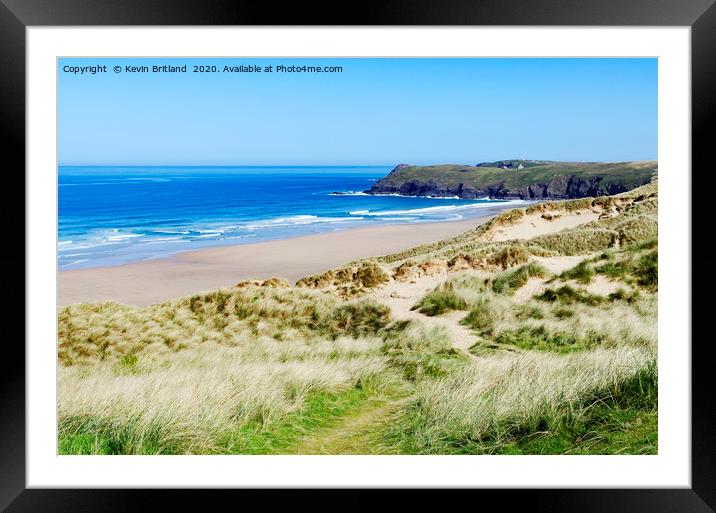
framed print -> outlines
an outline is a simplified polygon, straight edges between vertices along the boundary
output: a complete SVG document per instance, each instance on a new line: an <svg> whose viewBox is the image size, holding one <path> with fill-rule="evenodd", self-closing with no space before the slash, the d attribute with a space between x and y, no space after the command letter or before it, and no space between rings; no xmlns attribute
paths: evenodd
<svg viewBox="0 0 716 513"><path fill-rule="evenodd" d="M3 126L13 164L7 166L8 213L25 212L24 237L13 214L8 216L7 291L25 289L25 347L10 343L4 382L0 504L8 511L132 511L177 502L180 509L195 509L218 494L238 498L253 488L460 488L540 511L714 511L715 455L706 336L698 331L710 302L693 294L711 285L706 244L710 214L695 169L708 169L708 130L713 118L715 8L709 2L608 4L595 7L570 2L381 4L347 22L306 6L271 12L247 3L83 5L70 1L55 5L34 1L2 5ZM18 294L7 293L6 323L17 327Z"/></svg>

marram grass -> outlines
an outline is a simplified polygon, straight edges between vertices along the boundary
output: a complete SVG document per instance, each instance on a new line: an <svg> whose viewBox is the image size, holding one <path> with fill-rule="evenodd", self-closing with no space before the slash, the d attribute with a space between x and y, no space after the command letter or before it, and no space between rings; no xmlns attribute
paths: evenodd
<svg viewBox="0 0 716 513"><path fill-rule="evenodd" d="M300 281L296 288L280 280L244 282L233 288L210 291L143 308L113 303L73 305L59 311L59 451L64 454L277 454L348 447L352 453L421 454L652 454L657 452L657 375L656 371L658 262L656 182L617 196L541 203L507 212L459 236L371 260L361 260ZM425 321L398 319L385 303L364 296L390 282L415 280L432 269L446 269L449 275L417 302L411 314ZM490 235L531 215L555 215L590 210L601 218L576 228L523 241L492 242ZM563 272L552 273L534 258L582 255L582 260ZM458 315L460 329L475 336L471 348L458 350L446 320Z"/></svg>

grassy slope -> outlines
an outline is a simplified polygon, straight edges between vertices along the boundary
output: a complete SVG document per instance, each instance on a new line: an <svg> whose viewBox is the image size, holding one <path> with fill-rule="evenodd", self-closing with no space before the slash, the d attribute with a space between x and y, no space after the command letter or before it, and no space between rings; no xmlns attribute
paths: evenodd
<svg viewBox="0 0 716 513"><path fill-rule="evenodd" d="M556 212L578 208L611 208L616 215L573 230L520 244L491 242L484 237L494 227L520 220L526 209L512 211L483 226L454 238L369 261L359 261L292 288L251 286L215 291L144 308L109 303L71 306L60 311L60 452L72 454L275 453L309 452L396 453L655 453L656 449L656 378L654 362L656 301L656 183L613 198L544 203L526 210ZM436 315L451 309L466 309L466 322L483 340L473 350L482 368L455 350L447 333L412 322L394 321L386 308L369 300L342 300L332 287L339 285L358 295L421 262L458 257L492 269L492 280L456 275L431 298L426 313ZM534 255L584 254L606 250L606 257L587 258L581 268L568 271L549 286L558 291L564 282L577 291L597 275L623 282L626 293L586 304L583 296L563 293L514 305L514 295L530 278L545 274L537 268L498 269L522 265ZM514 377L531 376L530 380L503 379L507 367ZM489 404L504 404L503 411L480 410ZM312 286L328 287L327 291L305 289Z"/></svg>
<svg viewBox="0 0 716 513"><path fill-rule="evenodd" d="M480 357L479 363L430 385L417 388L417 399L392 432L393 441L406 453L605 454L652 454L657 452L656 302L658 249L655 231L637 221L656 217L656 183L615 198L621 208L617 216L596 221L590 229L611 230L615 236L608 243L585 247L584 253L604 251L595 257L587 256L580 263L557 276L545 276L545 271L530 263L492 274L489 280L459 273L427 294L415 307L429 315L438 315L450 310L465 310L464 323L472 328L479 339L471 351ZM475 234L412 250L408 261L405 253L386 259L396 265L458 253L473 254L491 245ZM525 246L526 253L548 250L573 254L571 244L563 244L586 230L581 227ZM513 295L532 277L543 277L547 291L516 302ZM577 381L570 383L569 372L551 374L546 370L556 365L570 365L570 358L595 357L594 363L574 362ZM608 295L591 294L586 288L598 277L607 277L619 289ZM600 381L630 367L637 372L610 384ZM605 359L616 358L618 368L592 374ZM558 359L533 363L539 353L558 354ZM569 397L590 378L595 380L584 392ZM522 387L516 384L527 375L531 385ZM633 358L642 359L642 363L633 368ZM533 401L543 393L546 399ZM499 360L506 363L500 371Z"/></svg>
<svg viewBox="0 0 716 513"><path fill-rule="evenodd" d="M466 311L463 322L473 329L478 341L470 350L481 359L471 368L451 375L433 385L419 387L416 402L392 433L403 451L423 453L510 453L571 454L653 453L657 450L656 301L656 240L611 250L594 258L587 258L559 276L544 276L548 286L573 291L546 298L544 293L516 300L513 293L524 285L521 274L542 276L528 265L498 273L487 280L458 275L439 286L439 308L435 307L436 293L431 291L416 305L430 307L429 315L457 309ZM618 292L603 296L585 291L596 277L608 275L619 287ZM635 371L611 382L616 374ZM554 372L561 364L566 366L564 371ZM523 378L530 384L518 385Z"/></svg>
<svg viewBox="0 0 716 513"><path fill-rule="evenodd" d="M419 387L413 402L387 435L401 453L420 454L654 454L657 450L657 379L655 362L647 355L634 351L595 350L560 356L529 352L521 354L479 359L473 365L431 385Z"/></svg>
<svg viewBox="0 0 716 513"><path fill-rule="evenodd" d="M431 182L447 187L453 187L463 183L476 189L483 189L503 183L508 190L516 190L534 183L547 183L554 177L575 175L582 178L600 176L604 177L603 184L621 183L631 188L647 183L656 171L657 165L656 161L640 161L636 162L610 163L580 163L558 162L535 163L520 169L508 169L459 165L411 166L394 171L380 181L378 185L398 186L407 182L426 183Z"/></svg>

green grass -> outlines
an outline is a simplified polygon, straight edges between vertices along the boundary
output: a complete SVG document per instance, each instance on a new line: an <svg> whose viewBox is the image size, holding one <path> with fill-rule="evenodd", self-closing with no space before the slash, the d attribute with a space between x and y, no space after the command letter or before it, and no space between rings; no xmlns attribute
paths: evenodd
<svg viewBox="0 0 716 513"><path fill-rule="evenodd" d="M96 432L90 432L86 433L76 433L69 435L60 435L58 446L58 453L61 455L104 455L113 454L113 448L111 439Z"/></svg>
<svg viewBox="0 0 716 513"><path fill-rule="evenodd" d="M587 399L578 407L551 413L542 420L537 420L537 429L528 428L515 430L497 437L477 440L443 440L441 444L427 452L446 454L655 454L657 450L656 369L647 369L625 383ZM333 392L322 391L311 394L306 400L302 409L283 418L280 422L268 426L256 421L221 436L210 454L289 454L304 440L309 440L323 430L330 429L366 405L378 401L378 397L393 399L406 396L406 389L377 392L369 387L356 386L343 391ZM60 436L59 454L137 454L130 446L123 446L121 439L115 433L106 437L93 431ZM378 426L379 431L370 435L393 453L416 454L425 453L425 448L414 438L415 434L411 429L413 410L409 409L392 420L390 425ZM173 454L167 447L162 449L146 441L140 454Z"/></svg>
<svg viewBox="0 0 716 513"><path fill-rule="evenodd" d="M658 392L656 364L655 360L618 381L596 385L593 389L588 386L574 398L566 399L561 394L569 395L568 391L555 393L559 397L526 412L502 410L501 395L512 385L508 382L499 382L488 388L489 399L465 397L472 385L464 383L464 378L445 384L441 392L451 391L453 404L443 407L454 408L454 412L442 410L443 406L432 401L432 392L419 393L418 397L388 435L401 452L411 454L656 454L658 450L657 408ZM577 365L564 377L577 383L583 379ZM525 373L532 374L534 370L528 367L515 369L521 375ZM531 396L523 397L526 406L533 404ZM475 370L472 379L479 379L483 373ZM530 382L539 376L524 376ZM545 400L555 394L550 392L539 392L547 394ZM577 371L577 375L567 378L571 371ZM569 387L555 381L554 386ZM558 374L552 374L551 379L560 379ZM510 375L507 379L516 379Z"/></svg>
<svg viewBox="0 0 716 513"><path fill-rule="evenodd" d="M517 329L503 331L493 338L497 344L514 346L521 349L528 350L553 352L562 354L571 352L584 350L599 346L603 343L606 337L595 331L589 332L584 336L580 336L572 332L555 330L550 330L541 324L534 326L523 326Z"/></svg>
<svg viewBox="0 0 716 513"><path fill-rule="evenodd" d="M382 351L389 359L389 364L402 372L403 377L410 382L418 382L422 380L444 377L466 362L464 357L455 349L447 332L441 327L426 328L420 324L410 321L400 321L386 330Z"/></svg>
<svg viewBox="0 0 716 513"><path fill-rule="evenodd" d="M219 454L272 454L286 451L303 436L329 425L348 411L359 406L376 394L369 388L359 386L338 392L320 391L312 393L306 400L303 407L300 411L290 414L277 424L266 425L259 421L254 421L244 425L218 439L210 453ZM122 431L107 429L100 431L71 433L61 436L59 442L59 454L137 454L134 445L121 436ZM183 452L178 448L166 447L158 440L145 439L140 454L174 454Z"/></svg>
<svg viewBox="0 0 716 513"><path fill-rule="evenodd" d="M513 310L516 319L521 320L534 319L538 320L544 318L544 312L540 306L532 304L524 304L522 305L516 305Z"/></svg>
<svg viewBox="0 0 716 513"><path fill-rule="evenodd" d="M343 304L334 309L330 316L321 317L314 326L319 332L327 334L334 339L347 334L353 337L358 337L377 334L380 330L388 325L391 319L390 307L371 301L362 301L360 302Z"/></svg>
<svg viewBox="0 0 716 513"><path fill-rule="evenodd" d="M658 413L655 403L643 406L625 407L606 400L602 402L596 402L588 409L588 413L563 424L532 433L522 433L507 442L488 441L464 446L456 446L444 445L440 454L485 454L508 455L604 455L617 454L640 455L658 455ZM401 450L413 454L425 453L420 446L414 446L414 441L409 437L401 442Z"/></svg>
<svg viewBox="0 0 716 513"><path fill-rule="evenodd" d="M654 238L639 242L631 243L623 248L625 251L638 252L643 250L654 249L658 246L658 239Z"/></svg>
<svg viewBox="0 0 716 513"><path fill-rule="evenodd" d="M143 353L169 350L178 352L188 348L194 348L209 341L232 347L238 338L269 333L278 339L286 332L303 339L322 337L334 339L345 335L356 337L375 334L390 322L390 309L374 301L360 300L347 302L305 289L286 289L251 287L242 287L195 295L143 308L113 303L71 305L59 311L59 360L66 365L119 358L122 366L129 368L136 366Z"/></svg>
<svg viewBox="0 0 716 513"><path fill-rule="evenodd" d="M352 388L342 392L318 392L311 395L306 401L303 408L299 411L289 415L277 425L267 427L257 422L242 427L219 442L221 448L219 452L231 454L284 454L301 439L321 429L328 427L352 410L359 407L375 395L365 388Z"/></svg>
<svg viewBox="0 0 716 513"><path fill-rule="evenodd" d="M658 250L655 249L637 259L634 269L634 274L636 275L639 285L654 288L658 285Z"/></svg>
<svg viewBox="0 0 716 513"><path fill-rule="evenodd" d="M658 249L654 248L652 240L642 244L637 244L627 247L617 255L613 254L606 254L604 258L599 257L596 261L606 261L606 263L597 266L593 269L597 274L602 274L610 278L625 281L654 291L658 285Z"/></svg>
<svg viewBox="0 0 716 513"><path fill-rule="evenodd" d="M608 295L608 301L625 301L631 304L636 302L641 296L638 290L628 291L622 288L620 288L613 292Z"/></svg>
<svg viewBox="0 0 716 513"><path fill-rule="evenodd" d="M557 302L567 304L581 303L592 306L598 305L604 301L602 297L573 288L569 285L565 285L556 289L548 288L542 293L534 297L537 299L546 302Z"/></svg>
<svg viewBox="0 0 716 513"><path fill-rule="evenodd" d="M142 455L154 455L182 453L181 444L169 445L164 440L164 431L163 426L156 424L147 429L142 427L141 443L137 443L136 434L133 423L130 419L121 426L116 426L102 421L84 423L81 429L71 432L61 429L58 442L58 448L59 454L66 455L72 454L79 455L87 455L91 454L106 455L137 454Z"/></svg>
<svg viewBox="0 0 716 513"><path fill-rule="evenodd" d="M412 309L429 316L436 316L452 310L465 310L468 306L464 298L455 293L452 287L448 284L437 288L425 295Z"/></svg>
<svg viewBox="0 0 716 513"><path fill-rule="evenodd" d="M609 261L605 264L595 268L595 272L606 276L613 279L621 279L630 272L630 264L628 260L622 260L620 261Z"/></svg>
<svg viewBox="0 0 716 513"><path fill-rule="evenodd" d="M497 293L511 294L526 284L529 279L533 277L544 277L547 271L541 266L535 263L529 263L516 269L501 273L494 278L492 282L492 290Z"/></svg>
<svg viewBox="0 0 716 513"><path fill-rule="evenodd" d="M573 309L568 308L564 307L557 307L552 310L553 315L557 318L561 320L567 319L573 317L575 313Z"/></svg>
<svg viewBox="0 0 716 513"><path fill-rule="evenodd" d="M541 432L522 434L512 441L499 448L499 454L658 454L658 381L654 364L623 384L615 391L592 398L578 413L570 415Z"/></svg>
<svg viewBox="0 0 716 513"><path fill-rule="evenodd" d="M654 407L638 408L625 408L606 403L598 403L589 410L589 414L570 424L559 428L524 436L499 448L498 454L533 454L552 455L571 454L594 455L623 454L658 454L658 412Z"/></svg>
<svg viewBox="0 0 716 513"><path fill-rule="evenodd" d="M375 184L373 190L381 192L394 192L408 185L415 190L438 183L443 190L454 193L458 190L471 189L482 190L503 188L514 192L529 185L539 183L546 184L556 177L565 177L574 176L586 180L597 176L603 179L596 184L596 196L607 195L620 190L629 190L649 183L652 176L656 174L657 165L656 161L644 162L599 163L560 162L540 161L520 169L504 169L497 167L458 165L410 166L395 170Z"/></svg>
<svg viewBox="0 0 716 513"><path fill-rule="evenodd" d="M488 299L481 298L470 308L468 315L460 322L476 331L482 335L486 335L491 334L495 326L496 313Z"/></svg>
<svg viewBox="0 0 716 513"><path fill-rule="evenodd" d="M591 281L595 273L588 261L583 261L573 268L563 272L560 276L560 279L565 280L574 280L582 284L589 284Z"/></svg>

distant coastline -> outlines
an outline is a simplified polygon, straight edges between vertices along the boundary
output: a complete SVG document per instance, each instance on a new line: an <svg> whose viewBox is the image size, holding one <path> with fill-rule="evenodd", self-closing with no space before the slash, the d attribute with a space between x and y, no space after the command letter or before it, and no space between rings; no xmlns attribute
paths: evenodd
<svg viewBox="0 0 716 513"><path fill-rule="evenodd" d="M492 162L483 162L473 165L444 164L427 166L400 164L364 192L371 195L395 194L418 197L456 197L462 199L475 199L479 198L537 200L572 199L619 194L649 183L658 175L658 161L602 162L567 162L514 159Z"/></svg>

